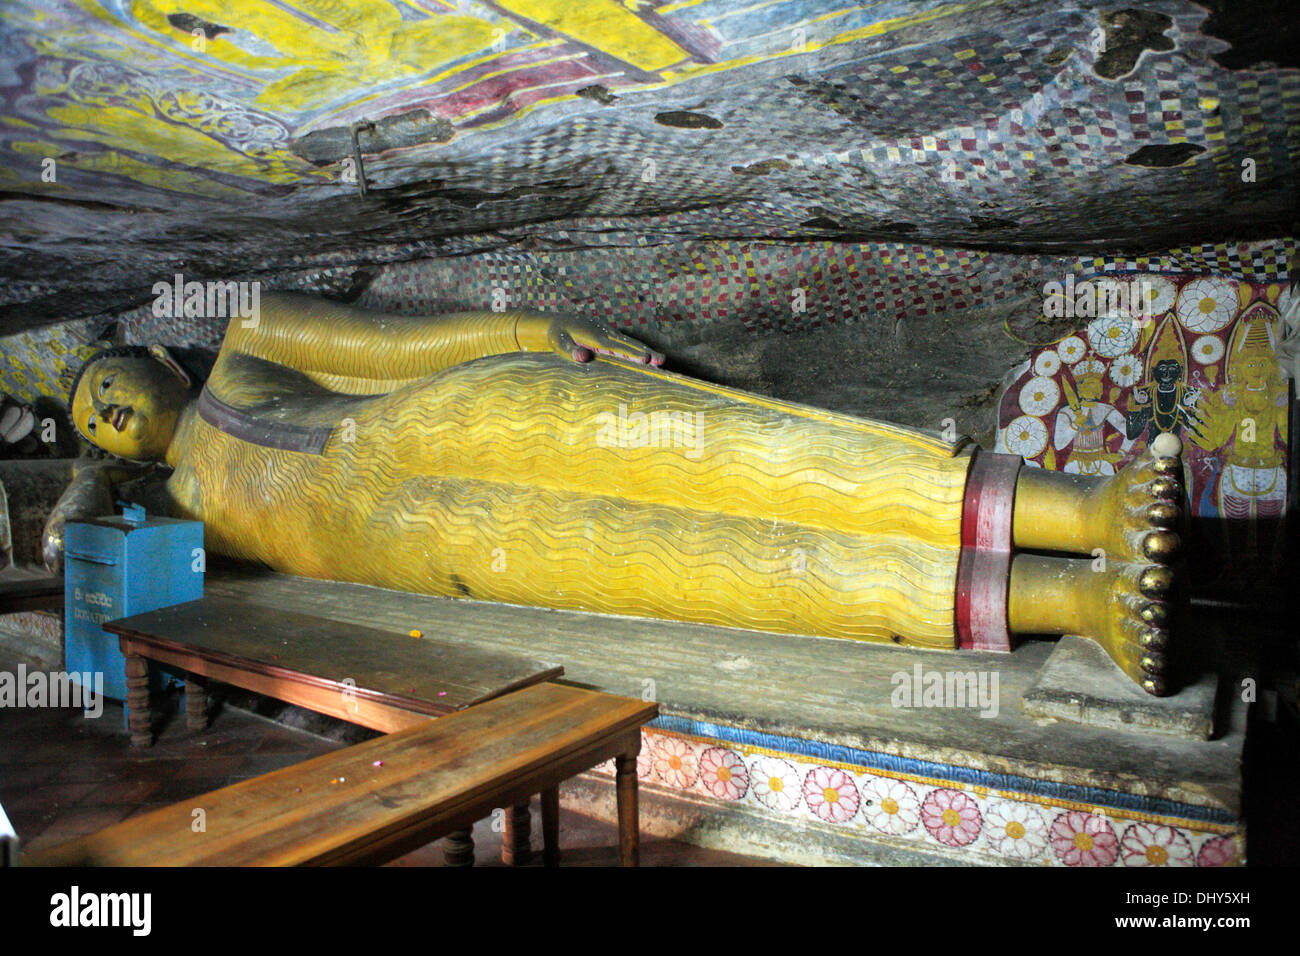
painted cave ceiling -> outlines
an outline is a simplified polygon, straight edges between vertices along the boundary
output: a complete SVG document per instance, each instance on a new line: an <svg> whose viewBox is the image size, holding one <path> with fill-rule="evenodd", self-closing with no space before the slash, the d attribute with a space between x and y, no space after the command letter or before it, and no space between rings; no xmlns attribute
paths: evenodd
<svg viewBox="0 0 1300 956"><path fill-rule="evenodd" d="M7 0L0 13L0 331L9 334L142 310L160 278L237 279L341 294L377 273L400 288L402 262L436 260L449 287L475 285L454 262L488 254L548 262L552 279L585 250L660 249L628 316L668 281L740 261L736 278L798 269L813 287L858 255L906 269L921 293L894 298L897 309L921 303L936 259L1002 263L976 299L997 298L1004 274L1034 275L1037 257L1142 254L1222 241L1266 244L1295 234L1300 115L1295 17L1286 2L1087 2L883 0L854 5L822 0L496 0ZM591 279L606 300L621 295L617 265ZM840 310L870 312L880 297L869 288ZM434 303L483 308L468 292Z"/></svg>

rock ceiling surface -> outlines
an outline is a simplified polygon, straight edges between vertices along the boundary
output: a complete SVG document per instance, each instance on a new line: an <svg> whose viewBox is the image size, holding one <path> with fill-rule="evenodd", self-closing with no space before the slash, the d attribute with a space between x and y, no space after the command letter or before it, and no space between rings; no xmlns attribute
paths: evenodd
<svg viewBox="0 0 1300 956"><path fill-rule="evenodd" d="M849 6L832 0L503 0L487 3L440 0L7 0L0 15L0 322L6 332L130 309L149 301L152 283L182 270L188 278L277 280L294 271L503 249L581 250L633 234L640 245L715 240L902 242L1028 254L1159 250L1187 242L1264 239L1294 232L1300 125L1300 72L1294 68L1294 17L1279 3L1234 3L1232 16L1181 0L1142 3L888 0Z"/></svg>

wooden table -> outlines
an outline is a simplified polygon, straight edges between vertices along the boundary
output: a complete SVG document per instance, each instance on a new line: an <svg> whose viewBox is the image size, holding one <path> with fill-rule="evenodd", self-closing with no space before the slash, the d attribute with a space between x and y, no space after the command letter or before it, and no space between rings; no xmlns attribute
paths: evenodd
<svg viewBox="0 0 1300 956"><path fill-rule="evenodd" d="M128 718L133 746L152 745L148 668L150 660L186 673L186 715L188 728L196 733L206 727L206 696L202 680L216 680L386 733L403 730L563 674L563 667L527 658L249 604L228 598L207 596L202 599L104 623L104 629L119 636L126 669ZM502 858L508 863L524 863L529 855L530 820L527 801L506 811ZM474 847L467 831L446 841L449 864L470 865ZM552 811L543 793L544 832Z"/></svg>
<svg viewBox="0 0 1300 956"><path fill-rule="evenodd" d="M407 728L536 683L551 680L564 674L559 665L291 612L245 604L226 598L210 597L104 623L104 630L117 634L126 660L129 718L133 745L147 746L153 741L148 703L147 660L186 672L187 719L192 730L201 730L206 719L204 694L194 676L223 682L386 733Z"/></svg>
<svg viewBox="0 0 1300 956"><path fill-rule="evenodd" d="M657 715L657 704L547 682L531 686L446 717L393 733L119 823L95 834L23 858L24 865L101 866L214 865L351 865L384 862L470 825L499 807L513 805L539 791L557 807L559 783L608 759L615 759L621 863L635 867L639 858L636 761L642 725ZM547 864L554 864L554 841L548 841ZM203 826L194 828L201 808Z"/></svg>

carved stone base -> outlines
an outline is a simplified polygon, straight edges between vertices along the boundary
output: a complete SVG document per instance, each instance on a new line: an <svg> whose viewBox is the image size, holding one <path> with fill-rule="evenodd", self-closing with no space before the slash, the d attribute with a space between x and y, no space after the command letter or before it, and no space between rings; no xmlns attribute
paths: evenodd
<svg viewBox="0 0 1300 956"><path fill-rule="evenodd" d="M1144 692L1113 663L1099 644L1086 638L1067 636L1061 638L1041 669L1035 683L1022 695L1021 708L1030 717L1049 718L1111 729L1129 730L1201 740L1211 739L1214 731L1214 708L1218 682L1217 675L1207 674L1170 697L1156 698Z"/></svg>

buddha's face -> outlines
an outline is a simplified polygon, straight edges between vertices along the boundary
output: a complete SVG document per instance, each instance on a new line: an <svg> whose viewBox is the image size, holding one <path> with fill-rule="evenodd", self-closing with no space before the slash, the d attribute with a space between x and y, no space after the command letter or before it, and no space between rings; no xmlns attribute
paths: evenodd
<svg viewBox="0 0 1300 956"><path fill-rule="evenodd" d="M187 394L186 385L161 362L148 357L112 356L95 361L83 374L74 397L71 412L74 423L84 436L109 453L131 460L160 460L164 458Z"/></svg>

